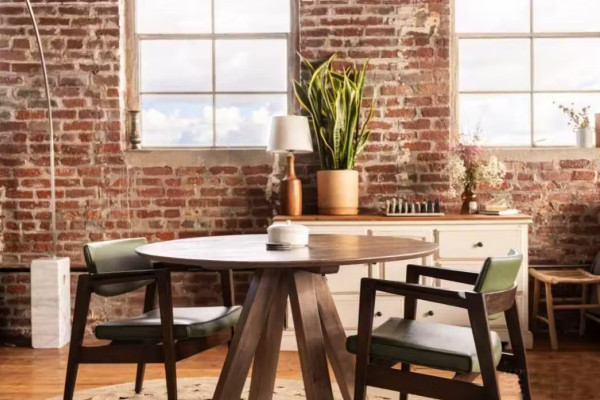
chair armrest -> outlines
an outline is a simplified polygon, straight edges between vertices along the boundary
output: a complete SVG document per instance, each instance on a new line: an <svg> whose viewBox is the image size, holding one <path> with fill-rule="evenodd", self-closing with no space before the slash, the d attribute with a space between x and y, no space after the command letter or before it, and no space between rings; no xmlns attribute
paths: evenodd
<svg viewBox="0 0 600 400"><path fill-rule="evenodd" d="M121 271L118 272L102 273L89 274L89 278L93 286L94 285L104 285L137 281L143 281L147 280L152 281L156 281L165 274L169 274L169 271L165 269L153 269L149 270Z"/></svg>
<svg viewBox="0 0 600 400"><path fill-rule="evenodd" d="M363 291L365 296L374 297L377 290L387 293L399 295L414 299L418 299L463 308L467 307L465 292L421 285L412 283L408 283L393 281L381 280L369 278L363 278L361 281L361 301L363 297Z"/></svg>
<svg viewBox="0 0 600 400"><path fill-rule="evenodd" d="M474 285L476 282L479 275L478 273L452 269L436 267L415 265L409 264L407 267L407 282L412 283L418 283L418 278L421 276L425 276L450 281Z"/></svg>

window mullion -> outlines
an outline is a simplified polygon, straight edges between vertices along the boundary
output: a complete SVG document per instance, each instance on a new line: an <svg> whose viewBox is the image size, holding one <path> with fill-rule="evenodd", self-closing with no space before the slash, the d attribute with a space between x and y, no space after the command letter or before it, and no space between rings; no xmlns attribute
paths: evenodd
<svg viewBox="0 0 600 400"><path fill-rule="evenodd" d="M530 88L531 92L530 95L530 117L531 121L530 125L531 133L531 146L536 148L535 135L535 101L534 97L535 83L535 55L534 22L534 6L533 1L535 0L530 0L530 30L531 34L530 45Z"/></svg>
<svg viewBox="0 0 600 400"><path fill-rule="evenodd" d="M217 147L217 120L216 97L216 48L215 27L215 0L211 0L211 32L213 36L211 40L212 50L212 93L212 114L213 122L212 120L213 139L212 141L213 147Z"/></svg>

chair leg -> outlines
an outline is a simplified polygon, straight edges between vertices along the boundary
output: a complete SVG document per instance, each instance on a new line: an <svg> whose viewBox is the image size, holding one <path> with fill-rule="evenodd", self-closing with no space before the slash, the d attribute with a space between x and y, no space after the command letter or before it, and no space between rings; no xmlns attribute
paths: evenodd
<svg viewBox="0 0 600 400"><path fill-rule="evenodd" d="M581 336L585 335L586 323L586 316L585 318L586 310L581 308L580 313L579 334ZM584 305L588 303L588 299L589 285L583 283L582 288L582 295L581 302L582 300L582 305Z"/></svg>
<svg viewBox="0 0 600 400"><path fill-rule="evenodd" d="M507 325L514 358L517 364L516 367L517 374L519 378L519 383L521 390L523 400L531 400L531 393L529 379L526 353L520 325L516 302L509 310L505 311L505 318Z"/></svg>
<svg viewBox="0 0 600 400"><path fill-rule="evenodd" d="M549 330L550 337L552 350L558 350L558 345L556 327L555 320L553 299L552 290L552 285L549 283L545 283L545 288L547 315Z"/></svg>
<svg viewBox="0 0 600 400"><path fill-rule="evenodd" d="M161 319L162 331L162 340L168 400L177 400L176 358L175 353L175 341L173 333L173 310L170 274L168 270L164 270L158 279L158 287L159 307Z"/></svg>
<svg viewBox="0 0 600 400"><path fill-rule="evenodd" d="M89 277L86 275L80 275L78 281L73 318L73 322L67 368L63 398L63 400L72 400L73 398L79 364L81 357L81 353L85 331L91 295L91 288L89 284Z"/></svg>
<svg viewBox="0 0 600 400"><path fill-rule="evenodd" d="M151 311L155 308L157 285L155 281L146 287L145 299L144 302L144 307L143 309L144 313ZM145 363L138 363L137 368L135 386L135 391L137 394L141 393L143 387L143 383L145 372Z"/></svg>
<svg viewBox="0 0 600 400"><path fill-rule="evenodd" d="M177 400L178 395L177 392L176 364L173 351L173 355L169 360L165 359L165 371L166 381L168 396L168 400Z"/></svg>
<svg viewBox="0 0 600 400"><path fill-rule="evenodd" d="M537 331L538 320L537 318L539 314L540 294L540 282L537 278L533 278L534 282L533 299L533 303L531 319L530 323L532 331Z"/></svg>
<svg viewBox="0 0 600 400"><path fill-rule="evenodd" d="M363 280L361 284L359 307L358 338L356 356L355 379L355 385L354 400L366 400L367 377L369 366L371 341L372 335L372 328L375 306L375 287L371 282Z"/></svg>
<svg viewBox="0 0 600 400"><path fill-rule="evenodd" d="M499 388L493 356L493 351L490 338L490 331L487 317L485 299L477 294L472 296L467 293L469 318L471 325L481 372L486 400L500 400Z"/></svg>
<svg viewBox="0 0 600 400"><path fill-rule="evenodd" d="M401 366L401 370L404 372L410 372L411 368L410 364L404 363L402 363ZM399 399L402 400L407 400L408 398L408 393L404 392L402 392L401 394L400 392Z"/></svg>
<svg viewBox="0 0 600 400"><path fill-rule="evenodd" d="M144 363L139 363L138 365L137 363L137 368L135 386L135 393L139 395L142 391L143 384L145 371L146 364Z"/></svg>
<svg viewBox="0 0 600 400"><path fill-rule="evenodd" d="M73 398L76 381L78 371L79 361L79 354L71 356L71 354L75 353L72 345L70 348L65 383L64 392L63 396L63 400L72 400ZM79 351L76 352L79 353Z"/></svg>

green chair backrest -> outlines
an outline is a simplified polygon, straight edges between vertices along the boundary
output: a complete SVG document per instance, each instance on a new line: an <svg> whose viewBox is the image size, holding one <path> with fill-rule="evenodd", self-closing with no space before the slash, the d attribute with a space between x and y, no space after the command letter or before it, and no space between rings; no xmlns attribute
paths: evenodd
<svg viewBox="0 0 600 400"><path fill-rule="evenodd" d="M521 253L515 249L511 249L509 253L506 257L501 257L487 258L484 263L483 267L475 284L474 291L481 293L486 293L500 291L508 289L514 285L520 268L522 263L523 257Z"/></svg>
<svg viewBox="0 0 600 400"><path fill-rule="evenodd" d="M95 274L152 269L152 263L148 260L138 255L134 250L138 247L147 244L146 238L131 238L129 239L123 239L99 242L94 242L84 245L84 255L88 271ZM94 290L95 293L104 296L113 296L123 294L144 286L148 283L144 281L139 281L98 286Z"/></svg>

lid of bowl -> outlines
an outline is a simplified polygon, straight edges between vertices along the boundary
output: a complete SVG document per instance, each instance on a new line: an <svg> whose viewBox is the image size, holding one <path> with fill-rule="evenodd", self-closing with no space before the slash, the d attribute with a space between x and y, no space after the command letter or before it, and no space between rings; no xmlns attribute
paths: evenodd
<svg viewBox="0 0 600 400"><path fill-rule="evenodd" d="M282 232L303 234L308 234L308 229L306 226L299 224L293 224L289 219L284 222L276 222L271 225L267 228L268 233L278 232Z"/></svg>

